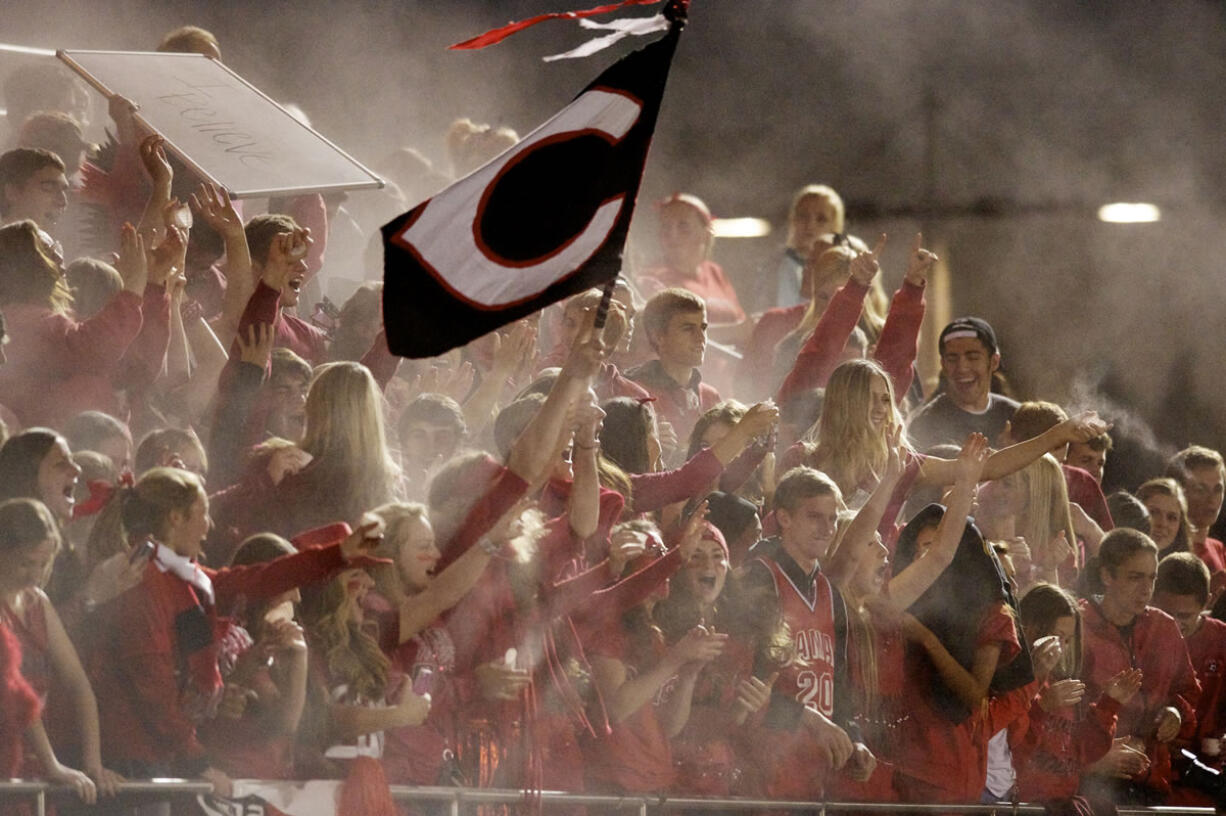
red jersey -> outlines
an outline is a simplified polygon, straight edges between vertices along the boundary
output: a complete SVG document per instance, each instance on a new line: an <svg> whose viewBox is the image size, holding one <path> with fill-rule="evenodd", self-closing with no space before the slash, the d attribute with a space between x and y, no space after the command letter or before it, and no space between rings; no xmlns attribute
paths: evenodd
<svg viewBox="0 0 1226 816"><path fill-rule="evenodd" d="M775 584L781 612L792 634L802 666L790 666L782 672L775 686L777 690L792 696L801 704L819 711L828 717L834 716L835 638L834 599L828 579L820 571L815 578L815 594L812 602L802 590L796 586L773 559L760 557L756 559L767 567Z"/></svg>

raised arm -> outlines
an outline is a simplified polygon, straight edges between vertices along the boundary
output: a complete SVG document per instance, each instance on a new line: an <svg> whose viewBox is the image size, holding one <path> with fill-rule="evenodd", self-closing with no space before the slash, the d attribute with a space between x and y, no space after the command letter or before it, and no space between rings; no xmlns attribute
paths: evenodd
<svg viewBox="0 0 1226 816"><path fill-rule="evenodd" d="M913 375L913 367L918 351L918 339L925 311L924 292L930 271L938 260L935 254L923 248L923 233L917 233L909 257L908 267L903 284L894 295L874 355L892 380L896 399L901 401L910 387Z"/></svg>
<svg viewBox="0 0 1226 816"><path fill-rule="evenodd" d="M786 377L775 398L777 403L784 404L795 396L824 385L837 365L847 341L860 318L865 297L880 268L877 258L887 239L883 233L873 251L860 253L851 263L849 280L833 297L822 314L809 338L801 349L791 370Z"/></svg>
<svg viewBox="0 0 1226 816"><path fill-rule="evenodd" d="M830 579L841 586L854 575L861 560L866 556L876 540L876 532L889 505L896 486L903 473L906 450L900 447L901 427L889 430L887 465L867 502L862 506L839 539L837 547L823 559L826 571Z"/></svg>
<svg viewBox="0 0 1226 816"><path fill-rule="evenodd" d="M985 464L980 479L984 481L995 480L1025 467L1046 453L1056 450L1071 442L1084 442L1110 429L1111 425L1101 420L1095 411L1084 411L1064 421L1035 437L992 453ZM949 485L957 479L956 461L929 456L921 468L918 481L926 484Z"/></svg>
<svg viewBox="0 0 1226 816"><path fill-rule="evenodd" d="M889 595L899 607L905 609L921 596L953 561L962 538L989 450L986 437L976 433L969 436L955 462L956 476L953 488L947 499L947 509L942 518L932 545L924 557L918 559L892 578L889 584Z"/></svg>
<svg viewBox="0 0 1226 816"><path fill-rule="evenodd" d="M227 347L239 326L239 321L256 285L253 275L250 255L241 218L234 207L227 192L210 184L202 184L189 199L193 210L213 228L223 239L226 259L226 288L222 314L216 325L216 334Z"/></svg>
<svg viewBox="0 0 1226 816"><path fill-rule="evenodd" d="M543 406L520 434L509 453L507 467L532 485L542 481L549 472L556 449L556 443L563 432L570 406L587 391L606 354L606 350L601 331L594 330L595 310L588 310L583 327L562 370L550 391Z"/></svg>
<svg viewBox="0 0 1226 816"><path fill-rule="evenodd" d="M399 640L403 644L432 623L440 615L457 604L480 579L495 552L506 548L501 545L511 536L511 527L520 517L526 504L517 497L511 505L482 532L479 539L467 545L463 552L434 578L422 592L406 597L401 601L399 613ZM469 514L469 518L486 514L492 502L498 502L498 506L503 506L503 499L495 494L505 491L496 481Z"/></svg>

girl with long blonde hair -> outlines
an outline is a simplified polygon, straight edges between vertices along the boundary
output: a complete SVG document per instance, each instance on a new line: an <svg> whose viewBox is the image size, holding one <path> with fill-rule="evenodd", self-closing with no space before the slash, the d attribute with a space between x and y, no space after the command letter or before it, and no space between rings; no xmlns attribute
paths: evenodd
<svg viewBox="0 0 1226 816"><path fill-rule="evenodd" d="M216 495L221 538L236 541L254 532L271 531L286 536L338 520L356 522L366 510L403 497L400 471L388 450L380 392L372 375L362 364L345 361L325 364L317 368L306 399L304 440L297 446L282 440L269 440L240 483Z"/></svg>

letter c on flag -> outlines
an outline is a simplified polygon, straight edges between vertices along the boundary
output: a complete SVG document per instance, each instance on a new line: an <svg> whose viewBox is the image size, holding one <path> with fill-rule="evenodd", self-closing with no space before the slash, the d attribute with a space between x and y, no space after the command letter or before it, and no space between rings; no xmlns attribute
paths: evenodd
<svg viewBox="0 0 1226 816"><path fill-rule="evenodd" d="M581 266L606 242L623 209L625 194L614 194L602 201L591 200L586 174L599 179L602 168L589 166L597 157L592 148L608 149L617 144L639 119L642 103L620 92L589 90L509 150L430 200L396 239L412 251L441 284L474 307L501 310L534 297ZM589 193L589 207L571 197L567 193ZM544 211L534 212L532 202L548 204Z"/></svg>

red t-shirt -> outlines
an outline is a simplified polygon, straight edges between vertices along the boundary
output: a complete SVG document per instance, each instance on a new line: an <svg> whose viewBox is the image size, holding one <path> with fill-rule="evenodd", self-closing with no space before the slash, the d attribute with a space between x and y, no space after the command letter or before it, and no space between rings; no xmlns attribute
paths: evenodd
<svg viewBox="0 0 1226 816"><path fill-rule="evenodd" d="M900 746L897 785L903 801L978 802L985 783L987 766L987 745L994 732L992 725L981 713L974 714L959 724L952 723L933 706L927 691L931 684L940 682L928 663L910 663L908 675L911 681L905 686L905 701L909 716L901 726L903 740ZM977 647L997 642L1002 646L997 666L1005 665L1020 653L1020 645L1013 617L1002 602L987 611L979 628Z"/></svg>
<svg viewBox="0 0 1226 816"><path fill-rule="evenodd" d="M631 793L666 792L671 788L675 775L670 744L657 715L657 707L662 701L663 687L649 701L620 723L611 723L611 733L583 740L585 769L589 778L600 786ZM589 654L619 661L625 665L628 681L644 667L632 665L637 656L631 654L629 637L619 621L613 621L597 637L590 640ZM658 660L664 652L662 643L653 657Z"/></svg>
<svg viewBox="0 0 1226 816"><path fill-rule="evenodd" d="M707 259L698 266L693 277L682 276L670 268L662 266L645 270L637 280L644 296L649 298L663 289L673 287L683 288L703 298L706 304L708 321L713 324L730 324L742 322L746 317L734 288L719 265Z"/></svg>

